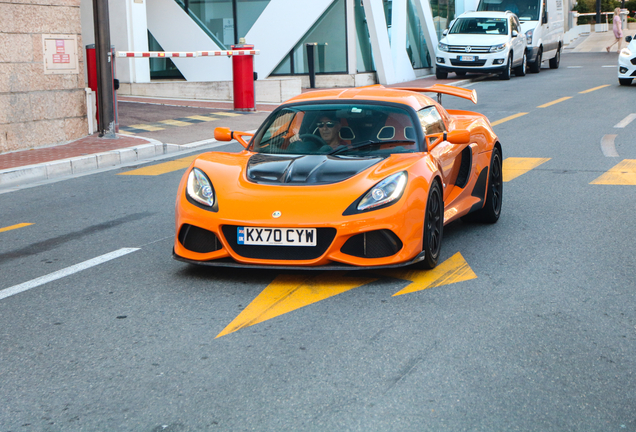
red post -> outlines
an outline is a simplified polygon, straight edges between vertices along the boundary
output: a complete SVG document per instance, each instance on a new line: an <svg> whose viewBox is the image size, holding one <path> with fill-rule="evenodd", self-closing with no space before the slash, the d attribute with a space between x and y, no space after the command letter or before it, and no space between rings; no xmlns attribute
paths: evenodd
<svg viewBox="0 0 636 432"><path fill-rule="evenodd" d="M88 82L88 87L95 92L95 97L98 98L98 81L97 76L96 53L95 44L86 45L86 63ZM119 132L118 114L117 107L116 91L118 88L118 80L115 79L116 84L114 85L113 98L114 120L115 132ZM115 53L114 46L111 46L111 68L114 79L115 77ZM97 103L95 115L99 124L99 114L98 116L99 103Z"/></svg>
<svg viewBox="0 0 636 432"><path fill-rule="evenodd" d="M233 71L233 82L234 104L234 110L239 111L255 111L255 96L254 81L253 55L232 55ZM254 45L241 44L231 46L233 51L246 50L254 50Z"/></svg>

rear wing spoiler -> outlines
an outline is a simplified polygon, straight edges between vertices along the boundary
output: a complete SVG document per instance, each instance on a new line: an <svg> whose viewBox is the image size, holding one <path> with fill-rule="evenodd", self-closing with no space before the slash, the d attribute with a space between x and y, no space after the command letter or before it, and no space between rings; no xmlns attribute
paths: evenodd
<svg viewBox="0 0 636 432"><path fill-rule="evenodd" d="M470 100L475 104L477 103L477 94L475 90L471 90L464 88L440 84L434 84L433 86L424 88L410 87L393 87L393 89L400 90L412 91L417 92L430 92L437 93L438 104L439 102L441 105L441 95L444 94L450 95Z"/></svg>

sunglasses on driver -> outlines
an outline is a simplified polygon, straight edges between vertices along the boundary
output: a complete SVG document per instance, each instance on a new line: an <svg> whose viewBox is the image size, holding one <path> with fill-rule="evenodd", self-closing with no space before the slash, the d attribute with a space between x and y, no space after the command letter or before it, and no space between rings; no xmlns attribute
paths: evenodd
<svg viewBox="0 0 636 432"><path fill-rule="evenodd" d="M334 128L336 124L336 123L332 121L329 121L325 122L319 122L315 125L319 128L322 128L326 126L326 127L330 128Z"/></svg>

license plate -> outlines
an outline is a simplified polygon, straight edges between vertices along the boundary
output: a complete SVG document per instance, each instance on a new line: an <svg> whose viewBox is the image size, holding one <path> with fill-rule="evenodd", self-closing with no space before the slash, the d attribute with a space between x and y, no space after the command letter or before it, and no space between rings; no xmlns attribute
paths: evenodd
<svg viewBox="0 0 636 432"><path fill-rule="evenodd" d="M459 56L459 60L462 61L471 62L476 60L475 56Z"/></svg>
<svg viewBox="0 0 636 432"><path fill-rule="evenodd" d="M241 245L263 245L286 246L316 246L316 228L276 228L254 227L237 227L237 243Z"/></svg>

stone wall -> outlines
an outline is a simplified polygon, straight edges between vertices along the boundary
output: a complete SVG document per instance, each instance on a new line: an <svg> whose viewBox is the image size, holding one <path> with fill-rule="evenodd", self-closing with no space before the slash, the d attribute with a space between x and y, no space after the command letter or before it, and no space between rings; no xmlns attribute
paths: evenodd
<svg viewBox="0 0 636 432"><path fill-rule="evenodd" d="M87 135L86 103L84 69L84 51L81 38L80 0L0 0L0 78L0 153L68 142ZM44 34L63 35L76 35L79 66L77 73L45 74L43 39Z"/></svg>

